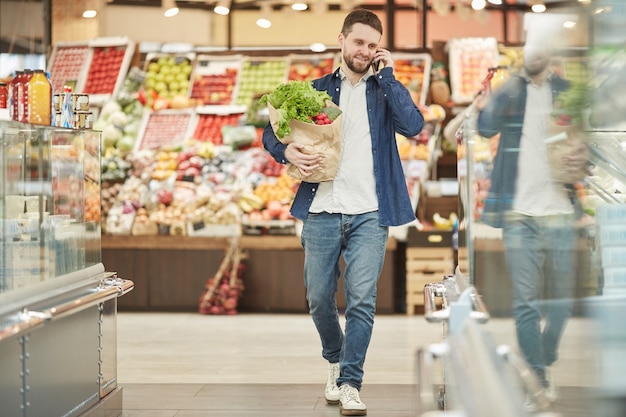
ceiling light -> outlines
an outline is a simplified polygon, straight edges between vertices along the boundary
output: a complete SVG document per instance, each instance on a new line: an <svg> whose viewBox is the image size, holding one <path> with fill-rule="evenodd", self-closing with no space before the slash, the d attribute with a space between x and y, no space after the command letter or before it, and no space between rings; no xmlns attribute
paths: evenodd
<svg viewBox="0 0 626 417"><path fill-rule="evenodd" d="M570 20L563 22L563 27L569 29L574 28L576 26L576 22L571 20Z"/></svg>
<svg viewBox="0 0 626 417"><path fill-rule="evenodd" d="M477 10L481 10L485 8L486 6L486 0L472 0L471 5L472 9Z"/></svg>
<svg viewBox="0 0 626 417"><path fill-rule="evenodd" d="M161 4L164 11L164 16L167 17L171 17L175 16L179 13L179 9L176 4L175 0L162 0Z"/></svg>
<svg viewBox="0 0 626 417"><path fill-rule="evenodd" d="M272 24L269 18L269 17L271 10L271 5L268 3L262 3L260 7L261 14L260 18L256 21L257 26L258 26L264 29L270 28Z"/></svg>
<svg viewBox="0 0 626 417"><path fill-rule="evenodd" d="M82 17L88 19L93 18L97 16L98 8L98 4L97 0L89 0L85 2L85 9L82 14Z"/></svg>
<svg viewBox="0 0 626 417"><path fill-rule="evenodd" d="M258 26L264 29L270 28L272 24L271 21L265 18L259 18L256 22L257 26Z"/></svg>
<svg viewBox="0 0 626 417"><path fill-rule="evenodd" d="M303 11L308 9L308 5L306 3L296 2L297 3L293 3L291 6L292 9L298 11Z"/></svg>
<svg viewBox="0 0 626 417"><path fill-rule="evenodd" d="M313 52L323 52L327 50L326 45L325 45L322 43L314 43L310 45L310 50Z"/></svg>
<svg viewBox="0 0 626 417"><path fill-rule="evenodd" d="M227 15L231 12L230 11L229 5L227 0L220 0L216 5L213 10L216 14L223 15Z"/></svg>
<svg viewBox="0 0 626 417"><path fill-rule="evenodd" d="M541 3L536 3L538 4L534 4L531 6L531 10L535 13L542 13L546 11L546 8L545 4Z"/></svg>
<svg viewBox="0 0 626 417"><path fill-rule="evenodd" d="M502 5L502 0L486 0L491 4L498 5Z"/></svg>
<svg viewBox="0 0 626 417"><path fill-rule="evenodd" d="M606 6L602 7L599 7L595 9L593 13L596 15L604 13L611 13L612 11L612 10L611 6Z"/></svg>

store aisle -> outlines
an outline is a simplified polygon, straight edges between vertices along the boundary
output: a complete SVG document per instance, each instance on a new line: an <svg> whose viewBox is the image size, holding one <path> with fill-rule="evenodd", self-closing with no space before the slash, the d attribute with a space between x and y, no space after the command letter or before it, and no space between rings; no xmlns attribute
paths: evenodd
<svg viewBox="0 0 626 417"><path fill-rule="evenodd" d="M339 416L338 407L325 405L322 387L326 377L326 363L321 359L319 340L308 315L242 314L234 316L208 316L192 313L124 313L118 314L118 380L124 391L124 417L278 417L287 416L306 417ZM362 399L368 406L368 417L414 417L419 415L416 393L416 353L419 348L443 340L442 325L426 323L423 316L379 315L376 319L375 329L366 364ZM580 348L586 329L585 321L574 321L569 327L562 348L563 366L559 368L557 378L566 378L568 387L562 391L564 396L578 399L575 405L565 398L562 402L565 409L580 409L580 387L590 384L587 364L594 359L581 357L590 352ZM511 344L511 320L499 319L484 325L499 343Z"/></svg>

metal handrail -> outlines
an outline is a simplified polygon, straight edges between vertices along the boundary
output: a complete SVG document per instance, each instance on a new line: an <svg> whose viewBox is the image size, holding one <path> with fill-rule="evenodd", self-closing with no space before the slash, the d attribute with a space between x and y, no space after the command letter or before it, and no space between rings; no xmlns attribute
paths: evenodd
<svg viewBox="0 0 626 417"><path fill-rule="evenodd" d="M454 275L446 275L441 282L428 283L424 287L423 293L424 297L424 313L425 319L429 322L439 322L448 321L450 316L450 304L458 300L460 295L468 289L472 310L470 313L470 317L478 322L483 323L489 320L490 316L487 309L475 287L469 284L460 273L460 270L457 268ZM438 310L436 300L437 298L441 298L442 308Z"/></svg>
<svg viewBox="0 0 626 417"><path fill-rule="evenodd" d="M97 287L88 289L87 293L55 306L39 311L35 311L24 309L16 314L14 323L6 327L0 328L0 342L13 338L32 331L49 321L57 319L77 312L106 301L110 299L122 296L134 288L134 284L131 280L126 280L113 277L102 280Z"/></svg>

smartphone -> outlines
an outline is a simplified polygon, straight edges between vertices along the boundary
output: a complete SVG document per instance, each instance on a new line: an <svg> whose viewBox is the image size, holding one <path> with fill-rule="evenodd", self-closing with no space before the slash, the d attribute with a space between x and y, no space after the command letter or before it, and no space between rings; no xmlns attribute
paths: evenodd
<svg viewBox="0 0 626 417"><path fill-rule="evenodd" d="M376 73L382 68L381 63L382 65L382 61L378 60L373 62L372 62L371 66L374 73Z"/></svg>

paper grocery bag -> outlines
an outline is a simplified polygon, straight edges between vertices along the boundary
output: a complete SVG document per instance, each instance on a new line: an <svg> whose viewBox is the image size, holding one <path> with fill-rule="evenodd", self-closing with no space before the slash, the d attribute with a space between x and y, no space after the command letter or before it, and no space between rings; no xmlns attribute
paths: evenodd
<svg viewBox="0 0 626 417"><path fill-rule="evenodd" d="M562 126L551 123L549 130L550 135L545 141L548 152L548 159L553 179L558 182L569 184L575 183L584 179L589 173L587 162L588 151L586 143L584 131L580 125L572 125Z"/></svg>
<svg viewBox="0 0 626 417"><path fill-rule="evenodd" d="M281 143L286 144L293 142L305 145L305 152L312 154L321 154L323 157L319 167L308 176L303 176L297 168L291 164L287 164L287 173L290 177L300 180L314 183L332 180L337 172L339 166L341 155L341 139L342 113L331 124L325 125L318 125L291 119L289 126L292 132L289 135L282 138L278 138ZM278 126L278 112L272 105L268 103L268 107L271 126L276 134ZM330 106L337 107L333 102L327 101L325 106Z"/></svg>

